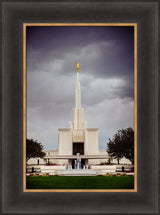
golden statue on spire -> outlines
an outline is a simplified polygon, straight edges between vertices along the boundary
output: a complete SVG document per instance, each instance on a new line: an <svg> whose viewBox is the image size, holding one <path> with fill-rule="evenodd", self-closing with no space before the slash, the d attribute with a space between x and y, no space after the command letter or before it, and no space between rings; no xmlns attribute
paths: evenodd
<svg viewBox="0 0 160 215"><path fill-rule="evenodd" d="M77 72L79 72L79 64L80 63L76 62L77 68Z"/></svg>

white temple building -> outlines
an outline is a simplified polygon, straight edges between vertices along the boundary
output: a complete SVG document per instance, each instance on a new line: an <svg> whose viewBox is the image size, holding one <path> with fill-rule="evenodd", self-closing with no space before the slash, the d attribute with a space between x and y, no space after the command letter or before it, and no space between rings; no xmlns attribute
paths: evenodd
<svg viewBox="0 0 160 215"><path fill-rule="evenodd" d="M81 91L79 77L79 63L77 63L77 76L75 94L75 108L72 109L72 122L69 122L69 128L58 128L58 150L48 150L44 151L47 155L42 159L29 159L28 164L33 163L33 160L37 160L35 164L41 164L46 163L63 165L67 168L73 168L71 169L77 168L77 155L80 162L79 168L87 168L91 165L99 164L102 162L107 162L109 158L105 149L103 150L99 150L98 132L98 128L87 128L87 122L84 121L84 110L81 106ZM124 163L129 164L127 159L123 158L126 160L122 162Z"/></svg>
<svg viewBox="0 0 160 215"><path fill-rule="evenodd" d="M74 168L75 160L78 152L80 155L81 161L81 165L88 165L94 163L99 163L99 159L103 159L103 161L107 161L106 150L99 151L98 134L98 128L87 128L87 122L84 122L84 110L81 106L81 91L79 79L79 65L77 62L77 77L75 93L75 108L72 109L72 122L69 123L69 128L65 129L66 128L59 128L58 131L59 131L58 136L58 155L61 156L68 156L68 160L67 161L68 165L72 165Z"/></svg>

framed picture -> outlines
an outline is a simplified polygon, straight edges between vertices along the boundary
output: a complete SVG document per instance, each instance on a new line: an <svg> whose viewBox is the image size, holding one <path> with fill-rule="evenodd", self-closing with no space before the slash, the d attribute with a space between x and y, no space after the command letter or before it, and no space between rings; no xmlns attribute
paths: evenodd
<svg viewBox="0 0 160 215"><path fill-rule="evenodd" d="M137 192L137 72L137 25L134 23L120 23L116 24L104 23L46 23L24 23L23 27L24 71L24 116L27 116L27 121L24 117L24 156L24 191L35 192L39 191L44 192L76 192ZM44 156L40 158L39 149L37 156L34 148L34 144L39 144L34 140L34 136L42 142L45 147L51 147L47 150L43 150ZM114 138L114 146L108 137L108 149L112 151L115 146L117 147L113 153L107 153L107 140L105 130L108 131L107 137L113 135L118 131L118 126L122 129ZM68 122L69 128L58 129L57 126L61 123L66 124L67 115L66 111L72 112L72 122ZM85 106L90 122L91 128L88 128L87 124L84 120L85 112ZM77 79L74 90L73 75L75 65ZM73 92L75 92L75 108L72 109L73 100ZM74 58L80 63L75 64ZM102 121L107 116L107 122ZM98 129L92 127L97 124ZM93 117L98 113L98 118ZM124 109L127 111L124 117ZM42 185L38 184L39 179ZM48 116L52 120L48 121ZM124 129L123 127L129 125Z"/></svg>
<svg viewBox="0 0 160 215"><path fill-rule="evenodd" d="M43 213L140 213L158 213L157 197L158 175L158 168L157 164L158 158L158 124L157 113L158 95L157 66L158 62L157 45L158 41L157 26L158 15L157 11L158 3L104 2L92 2L88 3L72 2L52 2L48 3L32 2L10 3L3 3L3 41L2 45L3 57L3 122L2 126L3 144L2 150L3 168L2 174L3 190L3 212L18 213L30 212ZM79 34L79 41L83 42L85 47L78 45L79 50L86 47L87 35L89 43L100 41L99 34L110 28L118 29L123 28L132 30L131 41L132 49L117 56L118 61L128 62L128 55L132 53L132 68L128 67L128 73L120 68L121 80L125 72L126 77L132 76L130 84L132 97L134 101L132 112L128 109L124 113L124 122L127 112L134 115L134 121L132 125L135 131L134 140L134 186L130 189L111 187L112 189L99 187L78 187L72 188L55 187L51 188L29 187L30 181L26 181L27 168L26 163L26 139L38 138L37 133L43 133L45 125L41 126L36 134L35 128L40 120L35 120L34 115L39 119L36 108L34 113L30 111L34 103L47 98L45 91L47 85L42 84L47 76L43 74L36 75L36 71L46 68L50 62L48 57L60 55L60 46L55 46L61 38L61 51L66 54L69 47L65 47L67 38L71 39L69 44L77 43L77 39L74 40L74 28ZM92 128L87 128L85 122L80 123L83 113L81 106L79 79L81 72L81 67L87 69L83 64L82 59L77 53L75 66L71 72L77 75L78 85L73 88L75 92L75 107L73 111L73 120L69 125L68 131L58 126L59 139L72 132L71 155L66 153L65 143L58 140L58 153L46 149L44 159L46 163L42 164L41 172L45 172L47 168L57 174L56 168L68 168L82 169L88 174L90 165L92 172L100 165L101 159L110 159L104 154L87 153L86 142L83 142L83 132L92 138L92 134L97 135L97 131ZM104 42L101 47L97 46L93 54L101 50L102 58L94 58L98 69L100 61L103 68L105 43L107 37L114 37L116 31L111 33L107 30L109 35L103 34ZM122 48L126 41L118 31L116 37L121 41ZM53 158L65 162L61 164L50 163ZM34 46L41 48L41 52L34 54ZM49 45L51 35L54 35L54 45ZM108 167L105 162L106 166L102 168L107 178ZM69 88L68 79L60 85ZM64 98L61 91L54 98ZM56 51L52 55L48 55L51 47ZM39 94L34 94L35 90L42 88ZM83 57L87 60L87 55L83 49ZM46 36L45 40L41 40L43 32ZM94 56L90 54L93 49L88 54L93 61ZM89 163L91 159L96 159L95 163ZM35 61L35 55L39 57L39 61ZM46 64L41 62L46 56ZM108 142L111 141L112 136L108 136ZM56 64L56 69L63 63ZM44 41L49 44L46 49ZM39 78L38 84L33 80ZM112 52L114 56L114 49L110 46ZM97 142L90 147L93 149ZM69 57L65 59L72 59L73 55ZM101 74L94 74L99 78ZM53 89L57 89L54 82ZM31 94L33 101L29 101ZM99 138L104 139L101 133ZM55 153L53 156L46 153ZM67 105L62 111L67 110ZM111 79L114 72L110 67L112 72ZM90 30L84 31L86 27ZM72 45L71 50L76 47ZM93 176L99 178L104 176ZM88 151L90 152L88 141ZM36 175L33 170L32 175ZM50 110L48 107L45 111ZM97 28L102 30L94 30ZM48 119L44 118L44 122Z"/></svg>

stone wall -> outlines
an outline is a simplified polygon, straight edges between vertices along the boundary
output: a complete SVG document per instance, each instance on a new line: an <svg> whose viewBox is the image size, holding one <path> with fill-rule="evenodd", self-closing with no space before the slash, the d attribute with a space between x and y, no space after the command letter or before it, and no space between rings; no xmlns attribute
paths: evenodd
<svg viewBox="0 0 160 215"><path fill-rule="evenodd" d="M58 151L59 155L71 155L72 153L72 133L71 129L59 129L58 140Z"/></svg>

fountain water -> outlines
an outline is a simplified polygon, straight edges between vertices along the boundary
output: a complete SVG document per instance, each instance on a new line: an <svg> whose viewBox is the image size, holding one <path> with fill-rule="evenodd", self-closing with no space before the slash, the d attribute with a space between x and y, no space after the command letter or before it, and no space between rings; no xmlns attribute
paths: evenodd
<svg viewBox="0 0 160 215"><path fill-rule="evenodd" d="M81 162L80 153L77 153L77 159L75 161L75 169L81 169Z"/></svg>

